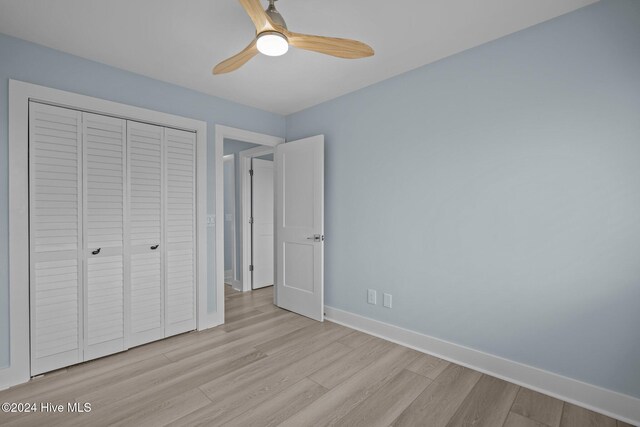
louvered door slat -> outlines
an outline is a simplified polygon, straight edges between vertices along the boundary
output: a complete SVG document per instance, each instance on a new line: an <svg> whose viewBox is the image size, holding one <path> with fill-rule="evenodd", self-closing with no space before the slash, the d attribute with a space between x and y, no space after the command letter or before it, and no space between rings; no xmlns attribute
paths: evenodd
<svg viewBox="0 0 640 427"><path fill-rule="evenodd" d="M128 122L127 131L128 168L129 174L129 219L131 224L130 243L131 262L130 277L130 332L129 341L131 346L139 345L164 337L164 296L162 272L162 207L163 167L162 163L164 132L164 128L135 122Z"/></svg>
<svg viewBox="0 0 640 427"><path fill-rule="evenodd" d="M126 121L119 119L87 113L83 113L84 178L85 182L84 200L85 212L84 219L86 244L84 253L86 257L85 286L85 360L93 359L125 349L125 318L124 314L125 298L125 226L125 214L124 209L126 196L125 173Z"/></svg>
<svg viewBox="0 0 640 427"><path fill-rule="evenodd" d="M36 375L82 361L82 289L81 285L82 269L81 254L82 244L81 207L78 195L81 191L82 135L81 113L78 111L29 102L30 213L30 260L31 278L30 282L31 316L31 374Z"/></svg>
<svg viewBox="0 0 640 427"><path fill-rule="evenodd" d="M193 330L196 326L195 293L195 181L196 177L195 162L195 134L188 132L171 129L165 129L166 200L165 235L166 247L166 324L165 328L167 336Z"/></svg>

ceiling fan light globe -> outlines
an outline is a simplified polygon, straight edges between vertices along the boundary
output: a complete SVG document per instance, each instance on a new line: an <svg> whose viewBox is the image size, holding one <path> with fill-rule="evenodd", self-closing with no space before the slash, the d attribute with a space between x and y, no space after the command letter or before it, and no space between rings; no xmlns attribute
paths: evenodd
<svg viewBox="0 0 640 427"><path fill-rule="evenodd" d="M283 35L277 32L266 32L259 35L257 41L257 47L258 51L265 55L270 56L280 56L285 54L288 50L289 46L287 38Z"/></svg>

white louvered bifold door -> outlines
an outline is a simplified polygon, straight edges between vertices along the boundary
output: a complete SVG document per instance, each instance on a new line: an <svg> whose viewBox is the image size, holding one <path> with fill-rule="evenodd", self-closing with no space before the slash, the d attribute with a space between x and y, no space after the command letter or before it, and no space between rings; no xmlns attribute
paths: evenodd
<svg viewBox="0 0 640 427"><path fill-rule="evenodd" d="M84 347L85 351L84 359L89 360L120 351L125 348L125 297L125 209L125 178L126 122L120 119L87 113L83 113L84 180L85 236L84 256L86 260L85 279Z"/></svg>
<svg viewBox="0 0 640 427"><path fill-rule="evenodd" d="M196 173L195 166L196 142L195 133L165 128L165 169L166 191L165 248L166 252L165 273L165 308L165 337L196 329L196 308L195 271L196 263L195 240L195 193Z"/></svg>
<svg viewBox="0 0 640 427"><path fill-rule="evenodd" d="M127 125L127 134L129 181L130 261L130 306L129 347L164 338L164 298L162 260L163 246L162 241L163 167L163 150L164 128L156 126L129 121Z"/></svg>
<svg viewBox="0 0 640 427"><path fill-rule="evenodd" d="M82 215L79 195L81 191L82 137L81 113L77 111L30 102L29 109L30 228L31 376L77 363L82 361L82 225L81 221Z"/></svg>

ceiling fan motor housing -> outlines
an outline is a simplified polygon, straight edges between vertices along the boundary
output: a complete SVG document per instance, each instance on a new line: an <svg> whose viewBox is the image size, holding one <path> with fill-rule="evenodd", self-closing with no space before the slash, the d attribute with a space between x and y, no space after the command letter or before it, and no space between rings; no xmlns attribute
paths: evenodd
<svg viewBox="0 0 640 427"><path fill-rule="evenodd" d="M266 13L276 25L283 27L284 29L288 29L285 21L281 14L276 10L275 3L276 0L269 0L269 5L267 9L266 8Z"/></svg>

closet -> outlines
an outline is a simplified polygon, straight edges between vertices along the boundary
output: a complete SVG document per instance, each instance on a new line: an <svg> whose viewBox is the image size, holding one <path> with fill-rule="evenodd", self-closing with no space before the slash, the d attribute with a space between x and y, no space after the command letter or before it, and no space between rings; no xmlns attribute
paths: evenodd
<svg viewBox="0 0 640 427"><path fill-rule="evenodd" d="M31 374L38 374L121 351L134 346L195 329L196 325L195 256L195 154L196 133L33 102L29 102L29 143Z"/></svg>

